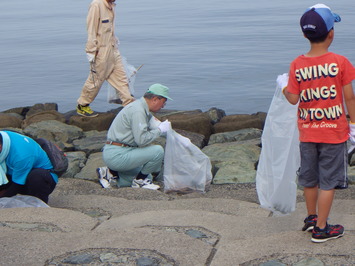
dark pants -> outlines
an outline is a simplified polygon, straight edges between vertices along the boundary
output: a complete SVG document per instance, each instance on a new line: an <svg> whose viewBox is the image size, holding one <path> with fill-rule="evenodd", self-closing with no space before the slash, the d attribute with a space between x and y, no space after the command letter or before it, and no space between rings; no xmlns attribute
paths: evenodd
<svg viewBox="0 0 355 266"><path fill-rule="evenodd" d="M11 181L11 177L9 175L9 182L6 186L6 192L1 197L11 197L17 194L27 195L36 197L42 200L43 202L48 203L48 197L53 191L56 186L56 184L49 170L39 168L35 169L32 169L28 175L26 181L25 185L19 185Z"/></svg>

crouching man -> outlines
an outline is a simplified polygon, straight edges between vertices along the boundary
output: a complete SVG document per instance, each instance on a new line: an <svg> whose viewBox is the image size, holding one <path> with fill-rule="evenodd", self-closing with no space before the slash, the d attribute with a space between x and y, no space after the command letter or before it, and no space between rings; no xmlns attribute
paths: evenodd
<svg viewBox="0 0 355 266"><path fill-rule="evenodd" d="M52 172L53 168L52 164L46 153L36 141L26 136L10 131L0 131L0 197L11 197L20 194L32 196L36 197L42 200L43 202L48 203L48 198L55 188L58 181L58 176Z"/></svg>
<svg viewBox="0 0 355 266"><path fill-rule="evenodd" d="M164 135L170 128L170 121L161 122L156 120L151 112L157 112L165 106L167 99L172 99L168 97L169 90L166 86L159 84L152 84L143 97L124 107L118 114L112 123L108 131L106 144L103 150L103 159L107 167L99 167L97 171L101 184L103 184L102 180L109 179L115 176L126 181L126 185L119 179L120 186L127 186L127 184L134 188L143 188L156 190L160 188L158 185L152 183L151 173L155 173L160 172L163 158L164 158L164 149L159 145L149 145L159 137Z"/></svg>

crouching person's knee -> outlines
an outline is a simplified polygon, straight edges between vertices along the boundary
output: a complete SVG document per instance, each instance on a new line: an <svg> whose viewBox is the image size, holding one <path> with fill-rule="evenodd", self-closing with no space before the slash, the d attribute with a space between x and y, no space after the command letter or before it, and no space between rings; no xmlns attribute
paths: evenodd
<svg viewBox="0 0 355 266"><path fill-rule="evenodd" d="M160 145L155 145L151 146L153 147L153 154L155 154L155 157L156 161L162 161L164 157L164 148Z"/></svg>

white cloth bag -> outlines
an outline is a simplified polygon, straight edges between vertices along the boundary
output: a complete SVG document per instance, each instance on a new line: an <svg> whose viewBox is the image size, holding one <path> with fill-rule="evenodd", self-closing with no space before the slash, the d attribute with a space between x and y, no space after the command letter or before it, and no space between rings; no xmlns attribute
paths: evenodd
<svg viewBox="0 0 355 266"><path fill-rule="evenodd" d="M276 215L284 215L293 212L296 207L296 199L297 187L296 182L297 172L300 166L299 138L299 134L297 126L297 105L290 104L282 93L282 88L277 87L267 115L261 139L262 147L256 177L256 187L259 200L261 207L270 210Z"/></svg>
<svg viewBox="0 0 355 266"><path fill-rule="evenodd" d="M129 89L131 95L135 95L135 91L134 86L136 75L137 72L141 66L137 69L132 65L128 63L126 58L122 56L122 63L124 67L128 81ZM121 102L118 91L108 83L107 84L108 88L107 99L108 103L121 103Z"/></svg>
<svg viewBox="0 0 355 266"><path fill-rule="evenodd" d="M191 140L170 129L167 133L167 137L165 149L164 162L164 192L178 192L182 193L197 192L205 192L209 187L212 180L211 163L209 157L202 152L198 147L191 143Z"/></svg>

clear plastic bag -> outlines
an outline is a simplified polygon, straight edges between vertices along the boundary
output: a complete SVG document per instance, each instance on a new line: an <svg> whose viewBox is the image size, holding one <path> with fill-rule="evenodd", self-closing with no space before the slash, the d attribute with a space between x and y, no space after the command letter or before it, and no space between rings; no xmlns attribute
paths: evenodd
<svg viewBox="0 0 355 266"><path fill-rule="evenodd" d="M3 208L14 208L33 207L49 207L47 204L38 198L32 196L22 195L15 195L17 196L10 197L6 197L0 198L0 209Z"/></svg>
<svg viewBox="0 0 355 266"><path fill-rule="evenodd" d="M297 172L300 166L299 135L297 124L297 105L291 105L282 93L282 89L278 85L276 90L269 109L266 119L261 140L262 146L256 177L256 184L257 192L260 204L263 208L270 210L277 215L284 215L293 212L296 207L296 200L297 186L296 184Z"/></svg>
<svg viewBox="0 0 355 266"><path fill-rule="evenodd" d="M211 163L209 157L205 154L187 138L183 136L171 129L167 132L167 136L164 159L164 192L168 193L171 192L185 193L196 192L207 192L212 180Z"/></svg>
<svg viewBox="0 0 355 266"><path fill-rule="evenodd" d="M131 95L135 95L134 85L137 71L144 65L142 65L137 69L132 65L128 64L127 59L124 57L122 57L122 63L123 63L126 74L126 75L128 79L129 88ZM108 103L119 103L120 105L121 101L119 95L119 94L115 88L113 87L108 83L108 90L107 99Z"/></svg>

